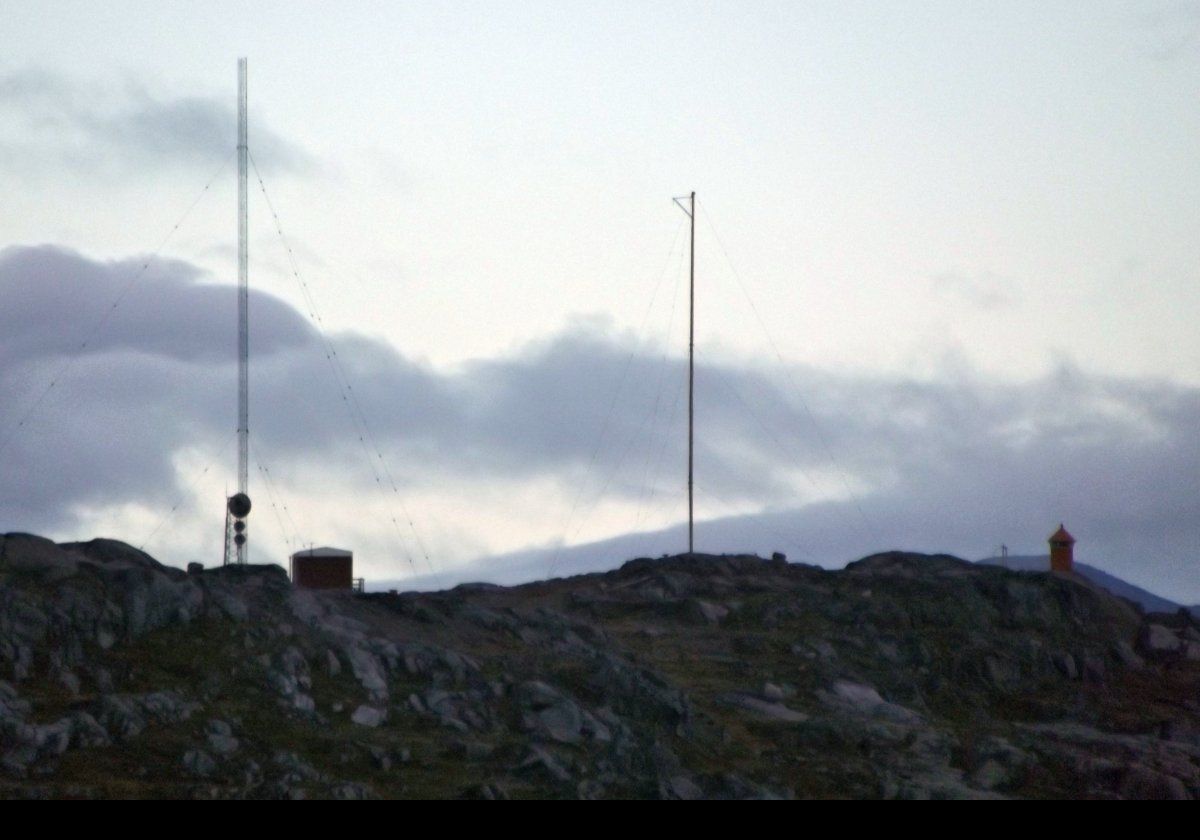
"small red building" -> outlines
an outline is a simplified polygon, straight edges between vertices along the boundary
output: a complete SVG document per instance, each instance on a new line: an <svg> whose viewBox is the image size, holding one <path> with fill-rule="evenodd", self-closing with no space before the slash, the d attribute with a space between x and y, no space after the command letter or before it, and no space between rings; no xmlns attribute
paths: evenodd
<svg viewBox="0 0 1200 840"><path fill-rule="evenodd" d="M1051 571L1060 572L1073 572L1073 546L1076 541L1060 522L1059 529L1049 538L1050 552L1050 565Z"/></svg>
<svg viewBox="0 0 1200 840"><path fill-rule="evenodd" d="M354 589L353 566L353 555L351 551L327 547L321 547L298 551L291 556L291 578L295 586L308 589Z"/></svg>

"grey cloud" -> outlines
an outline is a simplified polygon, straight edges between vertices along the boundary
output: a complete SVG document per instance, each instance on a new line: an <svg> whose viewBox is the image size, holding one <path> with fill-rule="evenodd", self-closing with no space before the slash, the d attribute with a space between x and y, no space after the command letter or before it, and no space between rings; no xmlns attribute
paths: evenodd
<svg viewBox="0 0 1200 840"><path fill-rule="evenodd" d="M6 248L0 251L5 308L0 313L0 350L7 365L77 353L85 341L87 354L107 353L124 350L196 363L227 359L236 339L233 320L224 316L229 306L230 286L205 282L203 272L184 262L143 257L101 263L53 246ZM283 347L314 341L313 329L291 307L276 298L255 294L256 350L271 355Z"/></svg>
<svg viewBox="0 0 1200 840"><path fill-rule="evenodd" d="M97 169L139 167L147 165L194 167L209 167L225 152L232 152L236 141L236 111L233 97L163 96L139 86L105 87L93 82L79 82L32 67L0 75L0 114L5 114L10 127L19 130L20 141L8 139L9 153L26 162L33 160ZM256 162L264 171L307 173L316 167L311 155L252 118L251 143Z"/></svg>
<svg viewBox="0 0 1200 840"><path fill-rule="evenodd" d="M1060 519L1067 521L1092 561L1169 596L1199 600L1192 567L1200 541L1200 438L1200 391L1174 383L1098 376L1065 366L1032 382L1009 383L978 379L968 371L927 380L855 374L798 366L789 368L703 363L697 371L697 490L707 510L729 503L770 512L704 523L705 548L784 550L795 557L838 563L882 548L944 549L978 557L1004 541L1020 552L1035 552ZM349 333L323 339L285 302L257 292L252 293L252 435L277 459L302 459L344 473L362 462L326 354L332 348L400 481L409 485L511 484L546 476L580 497L582 518L602 493L642 503L655 485L676 495L683 485L684 366L675 354L592 324L533 342L517 352L443 372L414 362L386 343ZM189 444L211 449L233 434L235 291L182 262L156 262L98 331L95 326L141 265L138 261L98 262L64 249L47 246L0 251L0 390L9 397L1 405L0 527L38 531L71 526L79 505L139 501L160 506L179 492L171 457ZM12 435L15 424L58 369L69 360L72 367L24 430ZM646 553L679 549L678 532L637 537ZM370 485L367 473L346 478Z"/></svg>
<svg viewBox="0 0 1200 840"><path fill-rule="evenodd" d="M0 250L0 295L5 302L0 319L0 388L7 397L0 409L0 442L5 469L0 479L0 509L9 526L36 530L57 528L74 520L73 506L129 502L161 503L176 490L172 456L187 445L209 444L232 428L232 405L222 394L232 374L235 339L232 288L205 283L200 272L182 262L155 262L142 274L143 260L96 262L69 251L45 246ZM251 304L262 327L256 342L266 367L313 342L314 334L295 312L275 298L255 293Z"/></svg>
<svg viewBox="0 0 1200 840"><path fill-rule="evenodd" d="M819 418L834 441L831 446L850 476L875 475L881 479L852 498L808 504L783 498L757 515L730 515L697 523L697 545L702 552L785 551L792 560L834 567L882 549L946 551L970 558L992 556L1004 542L1017 554L1045 553L1047 537L1062 519L1079 539L1077 557L1183 604L1200 603L1196 571L1200 556L1200 449L1193 430L1200 419L1200 391L1167 383L1107 379L1073 374L1022 385L947 382L917 386L881 380L855 382L828 404L826 390L816 386L812 398L823 405ZM677 526L568 548L535 548L484 559L456 571L457 579L509 583L610 568L631 557L677 553L686 547L686 531ZM418 588L436 585L433 578L402 583ZM887 409L895 412L896 422L887 422Z"/></svg>

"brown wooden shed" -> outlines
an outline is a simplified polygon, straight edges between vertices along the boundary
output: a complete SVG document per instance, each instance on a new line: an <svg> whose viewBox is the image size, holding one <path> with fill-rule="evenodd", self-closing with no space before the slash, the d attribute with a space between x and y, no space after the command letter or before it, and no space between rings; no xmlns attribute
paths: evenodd
<svg viewBox="0 0 1200 840"><path fill-rule="evenodd" d="M353 555L351 551L328 547L320 547L298 551L291 556L291 575L294 586L309 589L350 589L354 588L353 567Z"/></svg>

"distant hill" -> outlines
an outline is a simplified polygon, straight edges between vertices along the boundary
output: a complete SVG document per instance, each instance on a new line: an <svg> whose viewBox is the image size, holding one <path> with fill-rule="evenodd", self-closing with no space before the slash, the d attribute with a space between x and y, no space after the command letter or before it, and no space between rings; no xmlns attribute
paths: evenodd
<svg viewBox="0 0 1200 840"><path fill-rule="evenodd" d="M606 572L617 568L625 558L671 556L688 544L685 522L656 530L631 533L573 545L532 547L497 555L487 555L442 573L433 572L394 579L367 579L369 591L428 591L448 588L454 581L449 579L477 581L512 586L553 578ZM853 554L814 556L798 550L786 537L788 512L780 514L764 513L753 518L731 517L695 522L695 543L711 553L742 553L747 551L769 556L778 551L785 553L790 561L838 568L864 555Z"/></svg>
<svg viewBox="0 0 1200 840"><path fill-rule="evenodd" d="M1103 587L1113 594L1139 604L1148 612L1174 613L1180 609L1181 605L1134 585L1096 567L1077 562L1073 565L1077 572L1092 582ZM1038 556L1010 556L1005 559L994 557L982 559L979 563L993 565L1004 565L1013 570L1020 571L1047 571L1049 567L1049 555ZM1200 615L1200 605L1187 608L1195 615Z"/></svg>

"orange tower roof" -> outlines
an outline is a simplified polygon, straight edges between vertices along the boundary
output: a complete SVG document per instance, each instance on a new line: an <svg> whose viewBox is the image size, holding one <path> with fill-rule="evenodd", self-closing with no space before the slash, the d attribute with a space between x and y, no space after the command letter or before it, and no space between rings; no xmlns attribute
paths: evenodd
<svg viewBox="0 0 1200 840"><path fill-rule="evenodd" d="M1059 528L1049 539L1050 542L1062 542L1074 544L1076 541L1069 532L1068 533L1061 522Z"/></svg>

